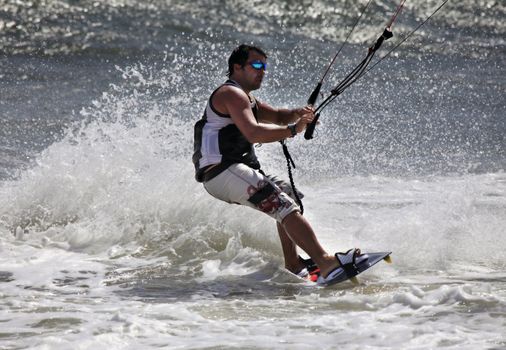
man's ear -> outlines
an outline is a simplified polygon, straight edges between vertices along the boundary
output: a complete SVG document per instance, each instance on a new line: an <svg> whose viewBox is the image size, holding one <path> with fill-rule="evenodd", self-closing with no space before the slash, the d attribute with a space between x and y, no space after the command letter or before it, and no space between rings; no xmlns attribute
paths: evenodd
<svg viewBox="0 0 506 350"><path fill-rule="evenodd" d="M240 70L244 68L245 67L240 64L236 63L234 65L234 72Z"/></svg>

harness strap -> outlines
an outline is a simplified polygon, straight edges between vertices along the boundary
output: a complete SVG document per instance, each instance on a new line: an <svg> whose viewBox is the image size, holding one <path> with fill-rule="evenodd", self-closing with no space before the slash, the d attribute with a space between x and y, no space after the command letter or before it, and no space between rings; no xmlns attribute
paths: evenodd
<svg viewBox="0 0 506 350"><path fill-rule="evenodd" d="M203 170L205 171L203 175L202 176L203 182L207 182L209 181L220 174L227 169L233 163L226 162L222 162L212 167L212 168L207 171ZM211 167L210 165L208 168Z"/></svg>

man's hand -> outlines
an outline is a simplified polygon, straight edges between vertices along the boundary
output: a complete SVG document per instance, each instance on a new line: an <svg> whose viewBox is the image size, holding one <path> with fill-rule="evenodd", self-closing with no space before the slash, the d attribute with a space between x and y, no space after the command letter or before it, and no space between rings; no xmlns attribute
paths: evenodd
<svg viewBox="0 0 506 350"><path fill-rule="evenodd" d="M309 105L304 107L296 110L296 114L299 116L299 120L297 121L296 126L297 133L301 133L302 132L306 129L307 125L311 123L313 121L314 117L314 108Z"/></svg>

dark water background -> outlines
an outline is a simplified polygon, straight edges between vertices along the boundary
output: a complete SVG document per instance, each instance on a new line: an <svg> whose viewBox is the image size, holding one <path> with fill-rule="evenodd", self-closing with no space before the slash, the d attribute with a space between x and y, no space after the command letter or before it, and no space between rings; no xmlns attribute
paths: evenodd
<svg viewBox="0 0 506 350"><path fill-rule="evenodd" d="M137 88L134 78L125 78L121 68L139 64L153 76L178 77L177 84L151 86L152 92L143 96L147 105L155 101L180 112L169 117L190 121L198 118L210 91L224 79L226 57L238 43L248 42L263 46L270 56L269 76L258 96L274 105L294 106L303 104L327 64L346 35L363 5L354 1L278 1L267 4L259 1L200 1L189 3L182 1L19 1L3 0L0 13L0 161L2 178L16 176L17 170L26 167L40 151L63 136L67 128L84 119L81 110L90 106L116 83L125 91ZM496 1L450 2L411 39L343 95L325 111L317 138L310 147L305 147L302 162L312 161L325 151L325 164L312 164L319 173L404 175L496 172L504 169L506 160L505 146L506 110L504 99L505 84L505 5ZM327 82L326 93L363 57L367 46L371 44L396 6L394 2L371 3ZM380 56L424 19L439 3L435 1L409 2L394 27L395 38L385 44Z"/></svg>

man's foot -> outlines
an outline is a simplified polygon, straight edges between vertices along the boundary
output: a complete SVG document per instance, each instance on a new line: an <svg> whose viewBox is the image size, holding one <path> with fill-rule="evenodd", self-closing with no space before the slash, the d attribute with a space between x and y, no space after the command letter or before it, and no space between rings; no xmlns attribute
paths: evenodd
<svg viewBox="0 0 506 350"><path fill-rule="evenodd" d="M298 263L293 265L285 265L285 268L295 275L298 275L301 274L305 269L307 273L306 265L301 262ZM300 276L303 277L305 276Z"/></svg>
<svg viewBox="0 0 506 350"><path fill-rule="evenodd" d="M285 269L296 275L303 277L307 275L308 271L307 267L306 260L298 256L298 259L290 262L285 262Z"/></svg>
<svg viewBox="0 0 506 350"><path fill-rule="evenodd" d="M300 256L298 256L298 260L297 264L296 264L290 268L287 266L285 266L289 271L301 277L304 277L308 275L308 274L313 275L319 275L320 271L320 270L316 264L311 258L305 259Z"/></svg>
<svg viewBox="0 0 506 350"><path fill-rule="evenodd" d="M329 285L343 281L349 278L353 278L360 272L357 267L363 261L367 260L367 254L361 254L360 249L351 249L344 253L336 253L335 256L340 266L332 270L326 275L320 275L316 282L321 285Z"/></svg>
<svg viewBox="0 0 506 350"><path fill-rule="evenodd" d="M336 269L341 266L341 265L335 256L329 256L325 258L326 262L326 265L320 264L320 275L326 278L330 273Z"/></svg>
<svg viewBox="0 0 506 350"><path fill-rule="evenodd" d="M345 267L349 264L354 264L356 260L362 255L360 249L356 248L348 250L346 253L336 253L333 257L332 262L329 266L321 270L321 276L326 279L328 275L340 267Z"/></svg>

